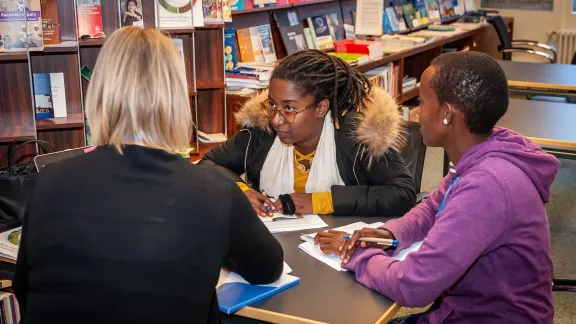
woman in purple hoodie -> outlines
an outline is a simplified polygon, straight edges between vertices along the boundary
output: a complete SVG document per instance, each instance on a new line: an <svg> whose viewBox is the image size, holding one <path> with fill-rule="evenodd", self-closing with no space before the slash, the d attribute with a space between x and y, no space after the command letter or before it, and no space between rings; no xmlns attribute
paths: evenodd
<svg viewBox="0 0 576 324"><path fill-rule="evenodd" d="M436 58L422 76L420 91L420 119L425 145L445 148L454 166L435 191L425 200L401 218L389 221L379 229L365 229L355 232L348 242L335 233L323 232L316 239L326 253L341 254L344 267L355 272L357 280L364 285L385 295L404 306L421 307L434 303L426 313L412 315L400 323L552 323L554 310L551 285L553 273L550 249L550 236L545 204L550 200L550 188L559 168L559 162L518 133L494 126L506 112L508 104L508 86L504 72L491 57L477 52L447 53ZM384 251L359 241L362 236L395 239L400 242L395 250ZM420 249L408 255L404 261L396 261L388 256L423 239Z"/></svg>

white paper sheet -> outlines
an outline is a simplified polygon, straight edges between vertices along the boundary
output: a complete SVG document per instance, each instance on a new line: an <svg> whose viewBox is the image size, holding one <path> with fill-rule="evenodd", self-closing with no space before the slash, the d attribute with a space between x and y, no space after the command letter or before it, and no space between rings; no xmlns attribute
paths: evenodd
<svg viewBox="0 0 576 324"><path fill-rule="evenodd" d="M320 228L327 227L329 226L317 215L303 215L303 218L291 219L279 219L275 221L265 221L264 223L271 233L276 233L293 231L297 231Z"/></svg>

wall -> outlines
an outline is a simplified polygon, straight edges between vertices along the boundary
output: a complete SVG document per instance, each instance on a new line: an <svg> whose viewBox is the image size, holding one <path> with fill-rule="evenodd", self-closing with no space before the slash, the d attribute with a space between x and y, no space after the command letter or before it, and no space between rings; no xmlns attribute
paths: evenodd
<svg viewBox="0 0 576 324"><path fill-rule="evenodd" d="M572 0L554 0L553 11L516 10L510 10L498 9L502 16L514 17L514 39L520 40L522 39L535 40L540 42L547 43L548 39L547 35L549 30L564 29L576 29L576 15L572 15ZM481 0L476 0L477 7L481 9Z"/></svg>

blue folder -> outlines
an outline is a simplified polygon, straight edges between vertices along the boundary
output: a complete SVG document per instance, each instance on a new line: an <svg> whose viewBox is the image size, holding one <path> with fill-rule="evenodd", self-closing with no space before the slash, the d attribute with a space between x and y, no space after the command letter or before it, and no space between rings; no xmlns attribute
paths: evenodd
<svg viewBox="0 0 576 324"><path fill-rule="evenodd" d="M220 311L226 314L231 314L245 307L276 294L298 284L300 280L298 277L295 277L288 274L283 274L277 282L267 285L252 285L248 283L239 276L233 273L232 273L229 280L224 281L217 289L217 294Z"/></svg>

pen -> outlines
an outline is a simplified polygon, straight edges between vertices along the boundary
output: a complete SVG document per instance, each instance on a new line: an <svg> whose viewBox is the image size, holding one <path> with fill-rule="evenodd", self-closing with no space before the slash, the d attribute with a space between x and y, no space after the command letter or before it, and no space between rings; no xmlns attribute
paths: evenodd
<svg viewBox="0 0 576 324"><path fill-rule="evenodd" d="M380 245L382 245L396 246L400 243L396 240L388 239L373 238L369 237L365 237L363 238L359 238L360 241L376 243ZM349 235L345 235L341 237L348 240L352 237Z"/></svg>

